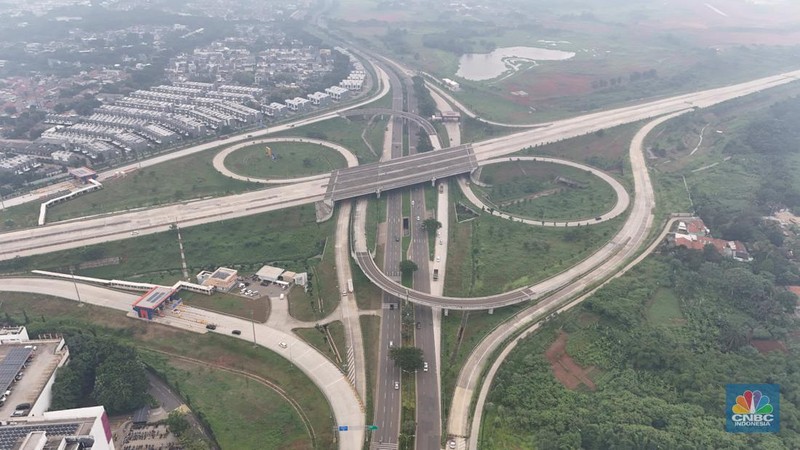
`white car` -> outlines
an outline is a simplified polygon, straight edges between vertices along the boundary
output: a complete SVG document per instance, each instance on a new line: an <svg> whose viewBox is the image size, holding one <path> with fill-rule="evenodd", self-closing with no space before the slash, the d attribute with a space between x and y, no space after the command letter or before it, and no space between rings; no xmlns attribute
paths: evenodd
<svg viewBox="0 0 800 450"><path fill-rule="evenodd" d="M440 262L441 259L440 256L437 256L436 258L436 262Z"/></svg>
<svg viewBox="0 0 800 450"><path fill-rule="evenodd" d="M423 366L423 370L424 372L428 372L428 363L426 362L424 362Z"/></svg>
<svg viewBox="0 0 800 450"><path fill-rule="evenodd" d="M287 344L284 342L280 342L279 345L280 347L285 349L286 347L287 349Z"/></svg>
<svg viewBox="0 0 800 450"><path fill-rule="evenodd" d="M398 381L395 381L394 384L394 389L398 391L400 386Z"/></svg>

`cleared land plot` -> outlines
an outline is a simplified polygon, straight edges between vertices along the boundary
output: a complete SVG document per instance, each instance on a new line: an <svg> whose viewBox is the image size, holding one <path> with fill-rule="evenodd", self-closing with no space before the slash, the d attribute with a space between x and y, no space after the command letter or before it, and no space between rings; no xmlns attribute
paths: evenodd
<svg viewBox="0 0 800 450"><path fill-rule="evenodd" d="M680 301L676 295L671 289L661 288L654 295L647 310L647 318L650 323L671 326L683 326L686 322L680 309Z"/></svg>
<svg viewBox="0 0 800 450"><path fill-rule="evenodd" d="M567 334L562 332L545 353L546 358L550 362L551 368L556 379L569 389L577 389L581 384L592 390L596 390L596 386L589 376L593 368L584 369L577 365L566 351L567 338Z"/></svg>
<svg viewBox="0 0 800 450"><path fill-rule="evenodd" d="M104 330L114 333L138 346L173 353L248 372L264 378L278 385L300 404L312 423L320 448L333 448L333 435L330 421L331 411L323 395L303 373L284 358L262 347L253 348L252 343L213 333L201 335L156 324L128 318L121 312L88 304L78 307L75 302L36 294L2 293L3 302L0 311L20 323L24 322L23 309L29 314L30 320L27 326L32 337L42 332L52 332L62 326ZM211 420L214 433L221 439L220 432L227 439L249 439L248 435L238 438L228 433L235 433L257 436L265 435L270 436L279 435L283 430L283 420L263 423L259 420L242 420L234 429L224 416L217 423L215 409L206 410L204 406L217 400L214 394L204 395L212 390L198 389L197 395L191 395L192 405ZM263 399L245 395L233 407L246 411L275 406L278 401L263 406ZM229 446L222 448L264 448L257 445ZM284 418L288 424L300 419L287 414ZM298 429L305 432L300 422ZM286 430L296 430L294 425ZM296 437L301 438L299 430ZM309 448L301 444L300 448Z"/></svg>
<svg viewBox="0 0 800 450"><path fill-rule="evenodd" d="M237 174L255 178L277 179L298 177L318 174L345 167L346 162L343 156L329 147L305 142L272 142L265 144L257 144L245 147L232 153L225 158L225 166ZM267 146L271 149L274 159L269 157L266 150Z"/></svg>
<svg viewBox="0 0 800 450"><path fill-rule="evenodd" d="M599 216L612 209L617 200L615 192L609 184L588 172L576 168L550 163L522 161L488 165L481 169L481 180L491 186L477 188L490 203L498 210L529 218L545 220L578 220Z"/></svg>

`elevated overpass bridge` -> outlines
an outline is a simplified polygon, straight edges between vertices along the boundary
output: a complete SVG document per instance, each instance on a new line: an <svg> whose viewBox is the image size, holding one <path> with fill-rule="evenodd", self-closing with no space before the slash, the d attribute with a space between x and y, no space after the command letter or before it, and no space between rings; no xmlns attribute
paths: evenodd
<svg viewBox="0 0 800 450"><path fill-rule="evenodd" d="M431 122L420 115L408 112L395 110L384 108L361 108L363 109L358 109L343 111L339 112L339 116L343 117L365 115L371 116L376 115L387 115L404 118L418 123L425 131L430 136L436 135L436 131Z"/></svg>
<svg viewBox="0 0 800 450"><path fill-rule="evenodd" d="M337 170L331 174L324 200L329 203L372 194L379 195L385 191L406 187L426 182L434 183L440 179L452 176L470 173L479 166L471 145L469 144L436 151L421 153L392 160Z"/></svg>

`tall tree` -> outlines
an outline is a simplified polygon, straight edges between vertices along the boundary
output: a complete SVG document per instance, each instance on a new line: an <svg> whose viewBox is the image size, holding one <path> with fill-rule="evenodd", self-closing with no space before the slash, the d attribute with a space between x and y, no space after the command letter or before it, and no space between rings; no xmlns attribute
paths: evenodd
<svg viewBox="0 0 800 450"><path fill-rule="evenodd" d="M421 369L424 364L423 352L422 349L415 347L395 347L390 350L390 357L401 370L408 372L412 372Z"/></svg>

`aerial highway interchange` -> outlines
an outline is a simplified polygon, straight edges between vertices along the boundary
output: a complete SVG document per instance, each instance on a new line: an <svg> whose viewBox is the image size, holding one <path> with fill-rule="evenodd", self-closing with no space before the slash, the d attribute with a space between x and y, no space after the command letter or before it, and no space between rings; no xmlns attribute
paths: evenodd
<svg viewBox="0 0 800 450"><path fill-rule="evenodd" d="M403 120L412 120L407 137L411 143L417 125L428 131L437 149L442 147L426 123L418 121L413 96L404 100L400 83L409 83L408 72L382 58L369 59L381 85L373 97L340 110L270 128L188 148L141 163L146 166L216 147L225 143L251 142L274 133L348 114L391 114L391 110L356 110L391 92L393 110L399 112L389 124L383 160L375 163L353 166L307 180L247 193L85 218L0 234L0 260L64 250L141 235L163 232L176 223L186 227L319 202L342 203L337 224L337 267L351 257L369 279L384 291L374 418L365 418L362 404L365 386L362 338L347 337L349 345L360 348L356 367L351 369L356 385L351 390L337 369L300 340L265 326L255 334L243 333L241 339L258 339L258 343L289 358L275 342L289 342L297 353L290 357L326 395L339 423L347 422L353 427L339 436L340 449L360 448L366 424L373 422L380 427L371 437L375 449L397 449L400 426L400 392L393 383L404 376L388 357L390 346L401 341L401 303L405 300L415 304L417 320L416 344L423 349L432 370L416 374L418 410L417 449L439 448L444 436L462 448L476 448L475 425L469 423L472 403L490 355L509 337L575 298L596 282L612 276L641 251L654 225L655 197L642 150L643 139L656 125L695 108L702 108L798 80L800 70L738 84L530 126L507 136L460 145L460 138L438 151L402 156ZM651 119L632 140L629 154L634 181L633 201L623 203L628 212L624 225L608 242L584 261L540 283L500 294L473 298L442 296L441 287L430 278L433 263L428 257L427 231L412 225L410 255L421 266L414 276L414 289L400 285L397 265L403 258L401 243L391 237L402 233L402 189L411 187L412 217L425 210L425 197L419 186L470 173L478 166L515 153L524 148L559 141L624 124ZM440 395L437 350L439 315L446 310L487 310L534 300L538 302L520 313L516 318L487 337L474 351L458 378L457 388L449 408L447 430L441 430ZM384 261L376 261L365 244L365 196L386 196L388 229ZM71 283L53 280L26 281L12 278L1 289L47 293L71 298ZM231 318L217 318L227 328L249 329ZM108 307L127 308L128 297L120 296ZM32 200L29 196L6 202L6 206ZM98 290L91 297L102 303L103 291ZM437 93L453 104L459 104L442 91ZM354 303L355 292L342 302ZM112 175L104 172L100 180ZM357 317L352 311L343 314Z"/></svg>

